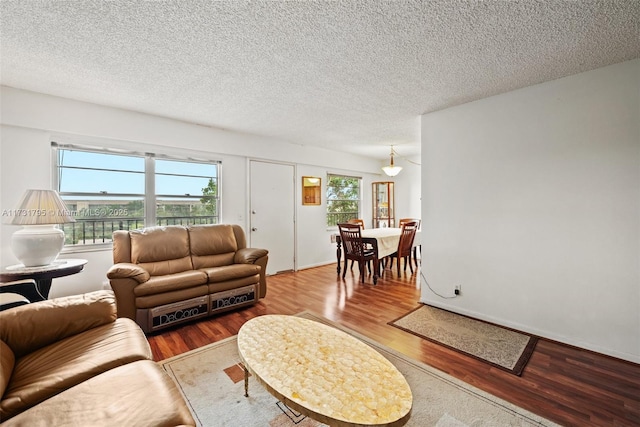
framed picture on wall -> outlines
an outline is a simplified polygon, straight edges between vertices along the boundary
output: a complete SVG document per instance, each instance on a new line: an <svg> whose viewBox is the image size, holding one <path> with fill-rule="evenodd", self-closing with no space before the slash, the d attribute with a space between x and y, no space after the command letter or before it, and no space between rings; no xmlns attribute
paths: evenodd
<svg viewBox="0 0 640 427"><path fill-rule="evenodd" d="M321 205L321 177L316 177L302 176L302 205Z"/></svg>

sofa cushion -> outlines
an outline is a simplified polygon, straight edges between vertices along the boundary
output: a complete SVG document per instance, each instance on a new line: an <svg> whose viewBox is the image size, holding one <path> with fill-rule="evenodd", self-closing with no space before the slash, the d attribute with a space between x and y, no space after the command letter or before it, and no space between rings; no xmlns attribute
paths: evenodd
<svg viewBox="0 0 640 427"><path fill-rule="evenodd" d="M147 281L138 285L134 289L135 297L159 294L165 292L176 291L190 288L207 283L207 274L202 271L197 271L191 270L178 273L159 276L153 276Z"/></svg>
<svg viewBox="0 0 640 427"><path fill-rule="evenodd" d="M245 287L249 285L255 285L259 296L260 287L259 280L259 275L256 275L243 278L221 282L211 283L208 285L209 293L212 295L219 292L227 291ZM257 298L256 300L253 302L257 302Z"/></svg>
<svg viewBox="0 0 640 427"><path fill-rule="evenodd" d="M195 269L233 264L235 253L238 249L236 238L232 226L225 224L214 225L192 226L188 227L190 240L190 246L193 265Z"/></svg>
<svg viewBox="0 0 640 427"><path fill-rule="evenodd" d="M151 359L151 351L145 336L137 325L131 319L121 318L115 321L69 337L44 347L16 360L11 379L0 403L0 418L4 420L61 392L90 378L115 367L138 360ZM56 323L54 318L51 322Z"/></svg>
<svg viewBox="0 0 640 427"><path fill-rule="evenodd" d="M3 427L27 425L31 427L36 426L90 426L94 427L107 426L147 426L151 427L172 426L194 426L195 423L178 389L171 379L155 362L146 360L134 362L105 372L67 390L3 423Z"/></svg>
<svg viewBox="0 0 640 427"><path fill-rule="evenodd" d="M113 292L103 290L77 295L37 302L0 312L0 339L6 343L14 353L17 359L40 348L68 337L98 326L113 322L117 317Z"/></svg>
<svg viewBox="0 0 640 427"><path fill-rule="evenodd" d="M113 257L114 263L131 263L131 245L130 232L127 230L115 230L112 234Z"/></svg>
<svg viewBox="0 0 640 427"><path fill-rule="evenodd" d="M260 265L250 264L233 264L227 266L219 267L203 268L202 271L206 273L209 282L214 283L233 280L252 276L259 275L261 270ZM259 276L257 276L257 281L259 280Z"/></svg>
<svg viewBox="0 0 640 427"><path fill-rule="evenodd" d="M138 312L142 309L147 309L182 301L198 297L204 296L208 294L208 286L205 284L197 286L174 291L137 297L135 299L135 304Z"/></svg>
<svg viewBox="0 0 640 427"><path fill-rule="evenodd" d="M189 245L189 236L186 228L175 226L170 227L152 227L139 230L130 231L131 245L131 262L139 265L143 268L148 271L151 276L157 276L176 273L193 269L191 261Z"/></svg>
<svg viewBox="0 0 640 427"><path fill-rule="evenodd" d="M0 396L3 396L8 384L11 377L15 362L15 358L13 353L9 347L4 341L0 341Z"/></svg>

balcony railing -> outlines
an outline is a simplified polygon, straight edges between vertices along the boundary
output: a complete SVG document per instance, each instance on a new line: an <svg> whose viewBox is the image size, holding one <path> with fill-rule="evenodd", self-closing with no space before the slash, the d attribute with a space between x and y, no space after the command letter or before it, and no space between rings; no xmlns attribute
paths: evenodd
<svg viewBox="0 0 640 427"><path fill-rule="evenodd" d="M358 212L342 212L338 213L327 213L327 226L332 227L336 227L340 223L344 223L351 219L358 218Z"/></svg>
<svg viewBox="0 0 640 427"><path fill-rule="evenodd" d="M112 242L112 235L115 230L133 230L145 227L144 218L138 217L128 217L126 218L90 219L81 219L77 218L75 223L62 224L60 227L65 233L65 245L86 245L108 243ZM158 217L156 223L157 226L174 225L189 225L214 224L218 222L218 218L213 216L192 216L188 217Z"/></svg>

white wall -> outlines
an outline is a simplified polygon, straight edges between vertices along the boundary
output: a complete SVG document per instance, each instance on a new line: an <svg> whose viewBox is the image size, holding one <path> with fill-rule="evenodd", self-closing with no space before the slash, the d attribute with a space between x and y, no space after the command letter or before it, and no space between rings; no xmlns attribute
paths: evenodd
<svg viewBox="0 0 640 427"><path fill-rule="evenodd" d="M404 167L398 176L392 178L386 177L381 180L395 181L396 220L403 218L421 218L421 173L420 156L416 156L405 159L396 157L394 161L396 165ZM388 164L388 161L383 164Z"/></svg>
<svg viewBox="0 0 640 427"><path fill-rule="evenodd" d="M422 280L422 301L630 361L640 361L640 59L560 79L430 114L422 117L422 185L423 241L423 272L432 289L443 296L452 296L455 284L462 284L462 296L455 299L440 298Z"/></svg>
<svg viewBox="0 0 640 427"><path fill-rule="evenodd" d="M246 229L248 214L247 209L247 159L261 159L295 163L297 176L310 175L319 176L325 179L328 172L362 176L366 199L363 203L366 216L371 217L371 182L380 178L379 161L263 137L227 131L149 115L30 92L7 87L1 87L0 166L0 211L13 208L27 188L51 188L52 177L51 142L54 138L60 141L174 154L189 154L222 160L221 192L223 199L221 216L223 222L238 223ZM335 245L330 242L331 229L327 231L324 196L322 206L301 206L301 177L296 184L297 250L296 261L297 269L335 262ZM111 250L97 252L63 253L59 258L86 258L89 262L81 274L53 280L50 297L86 292L101 288L106 280L106 272L112 264ZM0 229L0 266L6 266L17 262L10 249L10 236L17 228L6 223L8 218L2 218Z"/></svg>

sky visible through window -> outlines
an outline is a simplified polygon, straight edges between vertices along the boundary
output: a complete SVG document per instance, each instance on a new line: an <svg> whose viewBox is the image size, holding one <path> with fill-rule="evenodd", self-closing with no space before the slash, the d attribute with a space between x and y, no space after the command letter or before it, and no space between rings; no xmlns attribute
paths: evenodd
<svg viewBox="0 0 640 427"><path fill-rule="evenodd" d="M59 150L60 177L60 191L64 193L102 193L105 198L109 198L109 194L123 194L140 195L145 193L145 157L130 156L70 150ZM174 196L189 195L194 196L201 195L210 178L216 178L216 164L198 163L160 159L156 159L155 163L156 175L156 194Z"/></svg>
<svg viewBox="0 0 640 427"><path fill-rule="evenodd" d="M65 245L89 245L107 243L111 241L114 230L130 230L153 225L166 226L171 225L214 224L219 222L218 173L218 162L209 163L185 160L178 160L156 157L152 154L132 155L58 148L57 157L59 191L76 222L61 225L65 232ZM152 180L156 189L147 188L144 180Z"/></svg>

